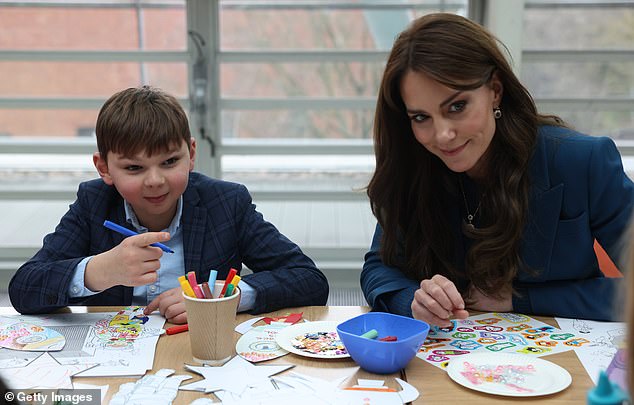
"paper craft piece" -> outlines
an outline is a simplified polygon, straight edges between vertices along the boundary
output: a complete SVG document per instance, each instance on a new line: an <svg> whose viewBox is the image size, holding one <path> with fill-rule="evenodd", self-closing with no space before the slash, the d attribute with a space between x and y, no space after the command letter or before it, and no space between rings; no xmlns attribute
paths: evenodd
<svg viewBox="0 0 634 405"><path fill-rule="evenodd" d="M403 390L397 391L384 386L384 381L374 380L358 380L359 384L352 387L341 389L337 387L348 377L332 382L328 382L320 379L296 373L271 378L278 383L279 390L270 393L270 400L262 403L271 404L290 402L297 403L359 404L372 404L399 405L413 401L418 398L419 394L415 387L398 378L395 379Z"/></svg>
<svg viewBox="0 0 634 405"><path fill-rule="evenodd" d="M234 330L239 333L241 334L245 334L246 333L253 328L253 324L264 318L262 317L255 317L257 318L252 318L245 321L236 326Z"/></svg>
<svg viewBox="0 0 634 405"><path fill-rule="evenodd" d="M289 326L277 334L276 339L277 344L283 349L296 354L309 357L326 359L329 358L337 358L350 357L347 352L336 331L337 322L323 321L301 323Z"/></svg>
<svg viewBox="0 0 634 405"><path fill-rule="evenodd" d="M282 322L290 324L294 324L300 321L303 315L303 311L299 313L291 313L285 316L281 317L267 317L263 318L263 321L267 324L271 324L271 322Z"/></svg>
<svg viewBox="0 0 634 405"><path fill-rule="evenodd" d="M58 332L52 329L37 325L21 322L4 325L0 330L0 347L16 350L35 351L61 351L65 344L65 338Z"/></svg>
<svg viewBox="0 0 634 405"><path fill-rule="evenodd" d="M134 383L126 383L121 385L118 392L111 398L110 405L123 405L127 404L142 405L154 405L158 404L165 405L170 405L178 393L178 389L182 381L192 378L191 376L183 375L170 376L176 371L171 369L162 369L153 374L148 374L138 380Z"/></svg>
<svg viewBox="0 0 634 405"><path fill-rule="evenodd" d="M13 389L50 388L72 388L71 377L87 369L95 366L95 364L67 365L62 365L57 361L48 353L44 353L24 367L0 369L0 375L7 386Z"/></svg>
<svg viewBox="0 0 634 405"><path fill-rule="evenodd" d="M494 353L515 353L539 357L544 355L562 352L587 344L588 340L579 337L573 333L563 331L525 315L513 313L486 313L459 320L452 320L452 327L442 328L435 326L431 328L425 341L416 356L433 365L445 369L452 359L475 352Z"/></svg>
<svg viewBox="0 0 634 405"><path fill-rule="evenodd" d="M627 333L626 323L622 322L603 322L575 319L559 318L555 318L560 327L564 330L568 330L585 340L590 342L575 348L575 352L590 377L596 385L598 382L599 374L601 370L606 370L619 349L624 346Z"/></svg>
<svg viewBox="0 0 634 405"><path fill-rule="evenodd" d="M153 367L156 344L165 319L159 315L142 316L142 307L130 307L123 311L106 313L70 313L43 315L21 315L0 318L0 325L14 324L20 322L56 330L65 337L66 342L62 350L50 353L59 363L69 365L85 364L98 365L83 372L78 376L86 377L143 375ZM24 360L31 357L33 352L6 350L0 350L0 368L24 365Z"/></svg>
<svg viewBox="0 0 634 405"><path fill-rule="evenodd" d="M236 353L243 358L252 362L259 362L272 359L286 355L288 352L280 347L276 342L276 336L279 331L290 325L282 322L274 322L269 325L265 325L253 328L242 336L241 336L236 345Z"/></svg>
<svg viewBox="0 0 634 405"><path fill-rule="evenodd" d="M220 390L228 391L240 396L248 386L260 384L264 381L268 381L268 377L282 372L290 368L294 367L294 365L264 365L256 366L239 356L235 356L222 366L213 367L185 365L185 368L203 376L205 379L179 387L183 390L199 391L208 393Z"/></svg>
<svg viewBox="0 0 634 405"><path fill-rule="evenodd" d="M549 395L560 391L568 387L572 381L570 374L565 369L551 362L537 358L507 353L489 353L481 352L458 357L452 360L447 368L448 376L459 384L471 389L491 394L518 397Z"/></svg>

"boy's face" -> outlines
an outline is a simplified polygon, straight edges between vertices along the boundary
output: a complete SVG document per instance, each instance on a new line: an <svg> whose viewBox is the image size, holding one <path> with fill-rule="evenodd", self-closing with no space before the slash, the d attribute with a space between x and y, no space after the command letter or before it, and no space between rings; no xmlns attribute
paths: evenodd
<svg viewBox="0 0 634 405"><path fill-rule="evenodd" d="M191 148L185 142L173 147L167 153L159 153L149 157L144 152L136 156L128 157L111 152L107 155L107 162L96 152L93 157L94 164L103 180L106 184L114 186L126 201L131 204L140 223L151 231L160 231L166 228L174 217L179 199L187 187L189 172L193 170L195 159L195 139L191 138Z"/></svg>

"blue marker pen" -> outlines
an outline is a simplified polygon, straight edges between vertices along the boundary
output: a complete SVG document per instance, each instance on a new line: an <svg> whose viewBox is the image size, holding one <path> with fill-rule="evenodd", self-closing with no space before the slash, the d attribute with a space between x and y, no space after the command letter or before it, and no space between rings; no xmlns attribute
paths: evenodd
<svg viewBox="0 0 634 405"><path fill-rule="evenodd" d="M105 227L121 234L125 236L131 236L138 235L138 233L107 220L103 224ZM157 247L161 248L164 252L171 253L175 252L167 246L161 243L157 242L150 245L151 246Z"/></svg>
<svg viewBox="0 0 634 405"><path fill-rule="evenodd" d="M214 288L217 277L217 270L210 270L209 278L208 280L208 284L210 288L212 291L213 293L213 288Z"/></svg>

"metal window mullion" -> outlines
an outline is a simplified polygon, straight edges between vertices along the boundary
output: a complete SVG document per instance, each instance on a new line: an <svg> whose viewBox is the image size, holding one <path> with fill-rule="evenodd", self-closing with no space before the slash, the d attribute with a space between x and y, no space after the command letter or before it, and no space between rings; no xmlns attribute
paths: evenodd
<svg viewBox="0 0 634 405"><path fill-rule="evenodd" d="M634 49L616 49L614 50L523 50L522 55L523 61L534 63L539 62L608 62L612 63L623 62L634 62Z"/></svg>
<svg viewBox="0 0 634 405"><path fill-rule="evenodd" d="M318 109L322 110L347 109L351 110L368 109L374 109L376 104L376 99L372 97L328 98L317 98L289 97L287 98L224 98L220 99L220 107L224 110L302 110Z"/></svg>
<svg viewBox="0 0 634 405"><path fill-rule="evenodd" d="M98 109L102 106L106 99L107 98L64 98L60 97L50 98L44 97L32 98L22 97L18 98L0 97L0 109L85 109ZM190 104L188 100L181 99L180 101L183 105L185 109Z"/></svg>
<svg viewBox="0 0 634 405"><path fill-rule="evenodd" d="M389 54L389 51L356 51L352 50L348 51L320 50L304 51L300 50L270 51L242 50L244 51L228 51L220 52L218 56L221 63L304 63L308 62L312 63L335 62L385 62Z"/></svg>
<svg viewBox="0 0 634 405"><path fill-rule="evenodd" d="M188 61L189 55L186 51L82 51L56 50L0 50L0 61L4 62L9 61L52 62L104 62L108 63L115 62L184 62Z"/></svg>
<svg viewBox="0 0 634 405"><path fill-rule="evenodd" d="M563 110L570 111L578 110L587 111L634 111L634 98L536 98L535 101L541 111Z"/></svg>

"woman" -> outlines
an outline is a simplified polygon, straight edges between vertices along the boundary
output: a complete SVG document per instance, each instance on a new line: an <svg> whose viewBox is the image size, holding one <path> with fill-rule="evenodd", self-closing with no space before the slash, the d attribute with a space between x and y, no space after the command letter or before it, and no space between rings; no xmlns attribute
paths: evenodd
<svg viewBox="0 0 634 405"><path fill-rule="evenodd" d="M378 223L370 251L366 255L360 284L372 309L412 316L435 325L448 326L450 317L467 318L468 310L512 312L605 320L612 318L610 301L619 280L605 278L600 271L592 245L596 238L614 260L619 255L619 241L631 214L634 186L623 171L620 155L611 139L586 136L567 128L559 117L538 114L531 96L519 81L498 47L498 41L484 28L466 18L450 14L432 14L421 17L398 37L388 59L378 97L374 128L376 169L367 190Z"/></svg>

